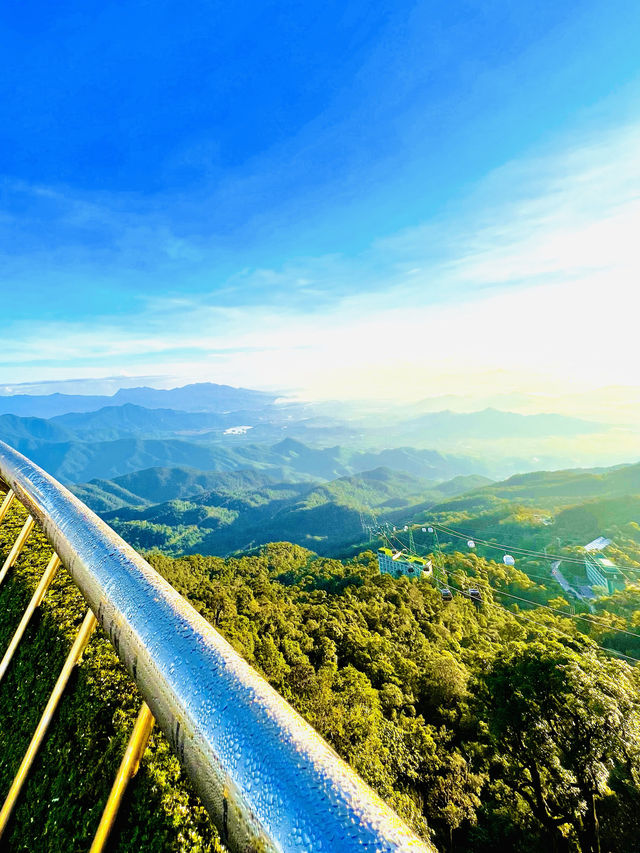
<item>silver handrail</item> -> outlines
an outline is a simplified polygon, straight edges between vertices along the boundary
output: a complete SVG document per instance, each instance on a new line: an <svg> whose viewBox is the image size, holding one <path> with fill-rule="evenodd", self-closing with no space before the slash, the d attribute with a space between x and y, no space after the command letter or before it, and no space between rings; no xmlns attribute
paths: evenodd
<svg viewBox="0 0 640 853"><path fill-rule="evenodd" d="M24 456L0 440L0 476L40 526L111 641L118 656L128 670L220 830L223 841L232 850L244 853L336 853L410 851L431 851L359 777L187 601L105 523L57 481Z"/></svg>

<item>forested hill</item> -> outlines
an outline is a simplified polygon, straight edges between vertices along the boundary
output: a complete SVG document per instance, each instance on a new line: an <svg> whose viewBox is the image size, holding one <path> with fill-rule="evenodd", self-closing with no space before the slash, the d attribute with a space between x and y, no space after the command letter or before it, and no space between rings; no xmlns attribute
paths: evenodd
<svg viewBox="0 0 640 853"><path fill-rule="evenodd" d="M577 549L576 554L580 554L583 545L602 534L614 540L606 554L616 559L620 547L635 560L640 559L640 463L606 469L539 472L515 476L499 483L488 484L434 504L426 511L408 517L419 524L431 520L478 538L538 551L547 548L556 553L564 548ZM451 547L458 547L461 541L443 534L440 540Z"/></svg>
<svg viewBox="0 0 640 853"><path fill-rule="evenodd" d="M640 493L640 463L616 466L607 469L544 471L515 475L502 482L484 485L476 492L481 495L492 496L517 501L555 506L559 503L568 503L591 498L611 498Z"/></svg>
<svg viewBox="0 0 640 853"><path fill-rule="evenodd" d="M470 555L452 554L445 559L449 582L453 589L479 586L484 600L479 607L460 594L446 603L431 581L381 576L371 551L344 563L284 542L262 547L256 556L226 560L196 555L180 559L151 555L153 564L420 834L433 841L440 852L493 853L500 851L576 853L634 853L640 849L640 680L636 669L600 651L584 630L605 646L616 632L534 608L522 620L495 602L492 586L532 595L537 587L520 572ZM49 853L86 848L106 798L137 704L126 673L116 661L105 637L99 636L85 656L75 685L56 716L37 771L29 779L6 842L8 851L39 850L44 830ZM220 851L213 828L180 773L163 737L156 731L111 845L115 853ZM0 706L3 718L17 721L0 729L0 782L6 790L32 731L33 708L41 706L61 655L85 606L62 571L47 599L31 642L38 655L20 654L9 672ZM0 593L5 643L50 553L37 537L38 546L23 555ZM4 547L23 521L14 513L0 532ZM631 620L621 609L615 623L634 633ZM638 640L622 635L629 655ZM70 790L80 805L72 809Z"/></svg>
<svg viewBox="0 0 640 853"><path fill-rule="evenodd" d="M629 548L640 542L640 463L607 469L573 470L522 474L496 484L479 475L460 476L439 482L383 467L323 483L285 481L274 471L200 472L183 468L152 468L107 481L95 481L75 487L74 492L105 517L124 538L140 549L158 548L174 555L196 552L223 555L256 547L263 541L285 539L327 555L346 555L369 541L367 526L376 531L378 523L426 525L432 520L481 538L527 548L579 546L604 533ZM418 530L416 540L421 547L432 548L433 541ZM287 453L297 452L298 442L288 442Z"/></svg>
<svg viewBox="0 0 640 853"><path fill-rule="evenodd" d="M198 553L222 555L259 546L264 541L285 539L310 547L324 554L333 554L367 538L362 513L374 508L381 518L393 519L408 511L414 512L454 494L463 492L487 479L478 476L460 477L438 484L382 467L361 474L337 479L328 483L277 483L271 477L251 472L239 472L218 476L186 476L173 472L148 472L149 482L158 482L157 494L170 489L201 489L188 497L147 506L124 506L101 514L114 529L135 547L145 550L156 548L171 554ZM138 478L120 478L115 484L90 484L75 490L78 495L97 508L112 501L131 502L134 487L149 495L148 482L141 484Z"/></svg>
<svg viewBox="0 0 640 853"><path fill-rule="evenodd" d="M528 594L536 585L516 570L459 552L446 558L446 569L452 589L478 584L485 600L479 609L461 595L444 603L437 588L428 580L412 581L379 575L374 555L366 551L348 563L325 559L285 542L263 547L258 556L226 560L196 556L173 560L155 554L151 561L184 595L197 597L198 607L395 809L419 832L434 839L439 850L492 853L497 850L579 852L640 851L640 680L637 670L600 652L582 629L607 646L613 632L534 608L523 621L501 607L491 593L492 586ZM626 638L625 652L639 654L640 639Z"/></svg>

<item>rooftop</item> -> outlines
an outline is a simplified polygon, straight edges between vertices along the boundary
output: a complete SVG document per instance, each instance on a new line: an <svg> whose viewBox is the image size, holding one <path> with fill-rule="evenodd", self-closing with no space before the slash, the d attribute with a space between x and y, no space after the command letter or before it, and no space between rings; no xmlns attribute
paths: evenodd
<svg viewBox="0 0 640 853"><path fill-rule="evenodd" d="M404 553L401 551L392 551L390 548L382 548L378 549L378 553L389 557L394 561L399 560L399 561L429 566L430 564L430 560L414 555Z"/></svg>
<svg viewBox="0 0 640 853"><path fill-rule="evenodd" d="M584 551L598 551L602 550L610 544L611 544L611 540L604 537L604 536L600 536L584 546Z"/></svg>

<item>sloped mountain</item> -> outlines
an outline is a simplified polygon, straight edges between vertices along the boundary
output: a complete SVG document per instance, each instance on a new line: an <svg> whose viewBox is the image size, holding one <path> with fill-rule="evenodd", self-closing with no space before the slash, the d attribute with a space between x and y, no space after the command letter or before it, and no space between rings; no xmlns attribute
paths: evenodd
<svg viewBox="0 0 640 853"><path fill-rule="evenodd" d="M432 450L418 450L408 447L399 447L391 450L369 451L356 451L338 446L327 448L314 448L294 439L285 439L271 447L274 454L286 465L297 471L307 473L318 478L330 480L342 476L369 470L380 466L407 473L414 476L431 480L444 480L460 474L466 475L483 472L483 465L476 460L461 456L440 453Z"/></svg>
<svg viewBox="0 0 640 853"><path fill-rule="evenodd" d="M95 479L90 482L73 486L72 491L98 513L125 507L143 507L163 502L188 498L192 499L205 493L218 492L239 493L247 489L260 490L266 486L282 482L276 475L255 470L240 470L225 472L205 471L184 467L154 467L133 472L111 480Z"/></svg>
<svg viewBox="0 0 640 853"><path fill-rule="evenodd" d="M211 491L193 496L187 500L173 500L147 507L122 507L102 515L130 544L142 549L158 548L171 553L199 553L223 555L238 550L247 550L265 541L285 540L308 546L323 554L334 553L364 540L361 512L370 523L372 510L378 516L392 519L397 514L439 500L454 487L447 483L440 492L440 486L400 472L380 468L357 475L340 478L324 484L270 482L265 475L223 475ZM457 488L465 488L465 478L458 478Z"/></svg>
<svg viewBox="0 0 640 853"><path fill-rule="evenodd" d="M34 442L49 441L75 440L82 441L109 441L127 438L147 439L152 438L177 438L195 441L199 443L244 442L272 444L290 435L323 445L358 441L360 432L341 422L307 416L303 407L267 407L263 409L222 412L189 412L170 409L151 409L125 402L86 412L72 412L47 419L22 417L15 415L0 416L0 437L12 444L15 439L32 438ZM47 431L45 424L50 424L52 428Z"/></svg>
<svg viewBox="0 0 640 853"><path fill-rule="evenodd" d="M436 480L483 471L480 463L466 457L403 448L375 453L357 451L339 446L328 448L314 448L292 439L286 439L274 445L254 444L247 442L227 444L187 441L176 438L157 439L139 438L122 438L110 441L75 440L47 441L32 437L47 429L51 422L41 421L31 425L24 438L18 425L10 423L4 434L0 422L0 439L6 440L54 476L66 483L83 482L93 479L111 479L125 474L152 467L187 467L207 471L225 471L250 468L271 471L280 479L333 479L384 464L388 467ZM55 424L49 434L56 439L67 434L59 424Z"/></svg>
<svg viewBox="0 0 640 853"><path fill-rule="evenodd" d="M177 388L169 389L156 389L145 387L119 390L113 397L113 403L117 405L130 403L148 408L168 408L191 412L219 412L260 409L275 402L276 397L271 394L254 390L210 383L196 383Z"/></svg>
<svg viewBox="0 0 640 853"><path fill-rule="evenodd" d="M640 492L640 462L635 464L616 466L606 469L573 469L558 471L544 471L515 475L502 482L490 484L480 489L478 494L503 498L514 501L545 506L554 506L597 497L610 498L619 497Z"/></svg>
<svg viewBox="0 0 640 853"><path fill-rule="evenodd" d="M461 538L440 531L440 543L452 548L464 549L467 536L535 551L546 549L551 553L562 553L564 547L578 548L573 555L580 558L578 564L568 566L567 571L582 575L581 564L582 548L588 542L603 534L613 541L608 552L614 559L619 548L630 554L636 553L640 569L640 463L606 469L568 470L520 475L454 496L412 513L408 520L422 524L434 521L461 533ZM502 552L477 545L478 552L501 560ZM533 572L548 571L551 564L543 559L538 560ZM518 565L526 571L532 559L518 556ZM586 583L583 577L578 583Z"/></svg>
<svg viewBox="0 0 640 853"><path fill-rule="evenodd" d="M108 404L114 398L106 396L82 395L68 395L57 393L46 395L36 395L20 394L4 396L0 394L0 414L11 414L23 417L30 417L47 418L73 411L80 412L96 410Z"/></svg>
<svg viewBox="0 0 640 853"><path fill-rule="evenodd" d="M37 447L45 443L56 443L74 440L75 435L63 426L52 421L34 417L25 418L10 414L0 415L0 438L18 449L33 447Z"/></svg>
<svg viewBox="0 0 640 853"><path fill-rule="evenodd" d="M455 496L432 507L430 515L453 519L452 526L464 525L470 520L476 525L473 529L479 537L479 530L505 528L512 519L522 525L547 526L549 534L563 512L572 512L575 507L581 507L578 514L590 514L596 520L600 514L596 509L598 503L612 505L627 501L630 507L632 496L640 494L640 463L603 469L581 469L557 471L543 471L513 476L501 482L488 484Z"/></svg>
<svg viewBox="0 0 640 853"><path fill-rule="evenodd" d="M141 469L158 466L187 466L207 470L227 470L246 467L250 465L260 468L270 464L262 458L269 455L268 451L255 451L250 463L251 454L240 453L232 448L200 445L176 439L139 439L131 438L112 441L85 442L73 441L33 445L31 441L20 441L12 445L22 452L27 452L32 460L63 482L70 483L97 478L110 478Z"/></svg>

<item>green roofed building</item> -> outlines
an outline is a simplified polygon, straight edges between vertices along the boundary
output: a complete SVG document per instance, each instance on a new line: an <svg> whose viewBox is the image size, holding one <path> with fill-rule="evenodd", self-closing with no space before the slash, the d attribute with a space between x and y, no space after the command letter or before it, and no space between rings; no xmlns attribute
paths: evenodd
<svg viewBox="0 0 640 853"><path fill-rule="evenodd" d="M608 594L613 594L615 591L624 589L625 585L624 579L620 572L611 560L602 556L591 553L585 556L585 565L587 577L591 585L603 587L607 589Z"/></svg>
<svg viewBox="0 0 640 853"><path fill-rule="evenodd" d="M389 574L395 577L406 576L410 578L416 578L430 576L432 573L432 564L430 560L412 555L408 555L400 551L393 551L388 548L380 548L378 551L378 561L380 572Z"/></svg>

